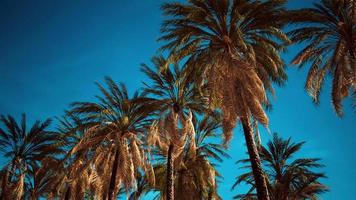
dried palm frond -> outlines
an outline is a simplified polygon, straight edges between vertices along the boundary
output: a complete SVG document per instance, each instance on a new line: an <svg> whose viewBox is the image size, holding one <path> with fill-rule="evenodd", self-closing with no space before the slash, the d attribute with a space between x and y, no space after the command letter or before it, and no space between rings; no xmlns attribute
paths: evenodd
<svg viewBox="0 0 356 200"><path fill-rule="evenodd" d="M134 168L141 167L142 169L143 165L143 159L142 159L140 150L138 146L137 145L136 139L135 141L134 139L131 143L130 147L131 151L132 157L133 162L137 167Z"/></svg>
<svg viewBox="0 0 356 200"><path fill-rule="evenodd" d="M193 121L193 115L191 111L189 109L188 115L185 120L184 118L182 123L183 125L183 129L182 131L186 133L189 137L189 151L191 155L192 153L192 157L195 157L196 150L195 135L196 135L194 126Z"/></svg>
<svg viewBox="0 0 356 200"><path fill-rule="evenodd" d="M164 152L168 152L168 148L167 139L161 137L161 133L164 132L165 134L165 132L162 125L160 127L159 124L163 123L161 122L154 121L151 125L149 131L149 133L147 138L147 142L149 146L156 146Z"/></svg>
<svg viewBox="0 0 356 200"><path fill-rule="evenodd" d="M232 135L232 131L239 117L247 117L251 115L261 123L267 127L268 125L268 119L262 107L262 103L267 103L267 100L264 88L263 83L250 65L246 63L236 60L230 60L231 63L226 63L229 58L223 57L226 59L221 59L220 64L216 64L215 66L211 66L210 73L215 74L213 79L209 79L209 85L213 95L211 98L217 98L221 99L221 104L220 106L223 112L223 118L224 138L226 144L231 140ZM232 65L235 67L230 67Z"/></svg>
<svg viewBox="0 0 356 200"><path fill-rule="evenodd" d="M256 144L259 150L261 147L261 139L258 127L258 123L257 120L253 120L253 122L254 136L256 143Z"/></svg>
<svg viewBox="0 0 356 200"><path fill-rule="evenodd" d="M165 126L164 128L167 134L166 135L167 139L170 140L174 141L180 138L178 127L178 113L176 113L173 111L168 114L165 120Z"/></svg>

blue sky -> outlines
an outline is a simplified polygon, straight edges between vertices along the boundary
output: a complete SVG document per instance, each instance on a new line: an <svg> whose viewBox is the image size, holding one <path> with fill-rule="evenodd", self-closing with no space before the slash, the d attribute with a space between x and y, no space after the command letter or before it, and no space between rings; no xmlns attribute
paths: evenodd
<svg viewBox="0 0 356 200"><path fill-rule="evenodd" d="M141 87L141 82L146 79L139 71L139 63L149 63L151 56L155 55L160 44L156 40L159 36L159 28L163 17L158 7L164 0L132 0L108 1L76 0L48 1L42 0L24 1L0 0L0 114L10 114L19 119L21 112L26 112L30 121L61 115L70 102L90 100L99 92L93 82L102 82L104 76L108 75L118 82L124 82L131 91ZM356 172L355 168L356 162L355 128L356 122L355 112L351 107L351 100L346 100L344 106L345 115L342 119L338 118L331 107L330 92L330 81L326 82L319 106L315 106L303 88L306 75L306 69L299 70L291 65L288 69L289 80L286 85L276 89L276 96L273 103L274 109L269 114L271 132L277 132L284 137L292 136L295 141L307 141L300 156L309 157L320 157L326 166L323 170L329 178L322 181L331 188L322 198L327 200L340 199L351 199L355 188ZM225 160L219 170L225 178L219 189L221 195L226 199L230 199L233 195L243 191L244 187L230 191L234 178L241 172L235 164L236 160L247 157L240 125L235 130L234 138L229 151L233 159ZM288 7L295 8L311 5L312 0L290 0ZM295 45L283 56L288 63L298 49ZM263 142L271 138L270 134L261 129Z"/></svg>

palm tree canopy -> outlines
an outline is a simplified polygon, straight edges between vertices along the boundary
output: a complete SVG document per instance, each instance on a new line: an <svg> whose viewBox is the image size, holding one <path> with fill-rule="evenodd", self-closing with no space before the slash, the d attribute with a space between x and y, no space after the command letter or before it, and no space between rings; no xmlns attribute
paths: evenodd
<svg viewBox="0 0 356 200"><path fill-rule="evenodd" d="M293 143L290 138L286 140L280 137L276 134L274 134L272 141L269 141L266 146L262 146L260 153L263 165L263 168L268 178L268 186L270 195L272 200L295 199L318 199L318 196L328 190L326 186L319 182L320 178L325 178L325 173L315 172L315 170L323 166L318 158L303 158L293 159L304 144L304 142L298 143ZM248 172L238 176L233 188L242 183L245 183L251 186L250 190L245 194L235 196L236 199L256 199L255 195L253 192L255 187L252 172ZM238 163L246 164L250 163L248 159L238 160ZM247 165L242 167L248 169L251 167Z"/></svg>
<svg viewBox="0 0 356 200"><path fill-rule="evenodd" d="M76 102L72 104L71 114L79 118L82 122L77 123L81 129L84 129L85 133L83 138L87 137L85 134L92 134L91 139L97 138L95 140L91 140L90 146L92 147L105 141L115 140L118 137L126 137L135 136L140 137L144 136L145 130L151 123L151 119L149 118L149 114L154 111L153 105L151 100L138 92L135 92L131 98L124 84L116 85L112 79L107 76L105 80L109 89L106 89L98 83L98 86L103 96L96 96L99 102ZM82 140L82 144L74 149L77 151L81 148L87 146Z"/></svg>
<svg viewBox="0 0 356 200"><path fill-rule="evenodd" d="M332 102L336 112L340 117L343 113L342 108L342 100L350 95L351 91L355 97L356 89L356 2L352 0L323 0L319 3L315 3L313 8L303 9L291 11L289 20L297 26L293 30L289 32L292 41L301 43L304 42L308 45L298 53L291 63L301 66L311 62L305 85L305 87L315 103L319 103L319 97L324 81L326 75L329 74L333 77L332 84Z"/></svg>
<svg viewBox="0 0 356 200"><path fill-rule="evenodd" d="M187 140L186 136L188 135L192 145L195 146L195 132L193 122L192 124L193 115L200 114L207 111L207 102L205 86L197 87L194 81L198 73L199 72L189 73L189 69L185 67L180 67L178 63L169 63L169 61L163 57L159 56L152 59L154 67L153 69L143 64L141 69L148 77L153 82L149 84L144 83L145 85L144 92L152 96L157 107L157 113L156 122L152 125L150 133L149 142L153 145L157 144L165 153L168 149L169 143L173 142L176 147L174 150L174 155L177 156L181 153ZM163 67L168 64L167 68ZM178 127L182 127L181 131Z"/></svg>
<svg viewBox="0 0 356 200"><path fill-rule="evenodd" d="M177 3L167 3L162 6L164 14L168 16L162 26L163 36L159 39L168 42L161 48L172 50L174 55L169 59L174 60L188 55L188 66L195 68L203 68L203 74L199 80L204 82L207 77L210 91L210 99L215 99L214 104L218 105L223 111L224 115L223 127L227 142L231 138L232 130L239 117L246 117L252 115L260 122L266 126L268 125L268 120L261 104L269 105L265 90L273 93L272 82L283 84L287 77L284 71L284 63L279 54L289 42L288 38L281 30L283 23L280 19L285 12L283 6L286 1L218 0L190 0L187 4Z"/></svg>
<svg viewBox="0 0 356 200"><path fill-rule="evenodd" d="M36 121L29 130L26 123L26 115L22 114L21 122L19 123L10 115L6 116L0 115L0 121L4 127L0 127L0 151L3 153L4 157L10 159L11 168L21 170L27 168L31 169L38 166L40 161L47 156L63 153L60 148L61 140L60 136L56 133L48 130L51 122L50 118L44 121L45 122Z"/></svg>
<svg viewBox="0 0 356 200"><path fill-rule="evenodd" d="M153 66L152 68L145 64L142 64L141 70L152 82L148 83L144 83L144 92L153 96L156 100L159 105L159 110L162 112L171 111L172 107L177 114L181 109L185 112L189 109L196 113L200 113L204 112L204 106L206 103L203 94L200 92L204 90L197 87L194 83L194 78L197 78L197 72L191 73L185 68L180 67L178 63L170 63L170 61L162 56L157 56L152 58L152 62ZM164 68L167 64L168 68Z"/></svg>
<svg viewBox="0 0 356 200"><path fill-rule="evenodd" d="M140 168L146 172L153 170L148 160L144 144L146 135L145 132L151 123L150 114L155 110L151 100L139 92L135 92L131 98L124 84L116 85L111 78L107 77L105 79L108 89L99 84L97 84L103 96L97 96L98 102L76 102L72 104L72 109L68 112L82 120L79 128L85 131L82 138L73 148L70 153L74 154L78 152L84 151L83 157L79 158L73 168L73 173L79 171L83 161L88 172L88 178L95 173L97 178L95 184L100 184L100 193L104 193L109 190L110 180L112 176L115 181L115 195L119 191L121 186L124 186L127 192L135 187L135 174ZM118 164L117 169L117 174L112 174L114 166L115 159ZM150 176L149 182L154 183L154 176Z"/></svg>

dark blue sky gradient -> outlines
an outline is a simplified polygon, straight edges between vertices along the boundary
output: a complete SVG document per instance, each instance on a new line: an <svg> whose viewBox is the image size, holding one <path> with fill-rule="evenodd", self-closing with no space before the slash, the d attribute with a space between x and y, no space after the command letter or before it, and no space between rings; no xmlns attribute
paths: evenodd
<svg viewBox="0 0 356 200"><path fill-rule="evenodd" d="M37 0L27 1L0 0L0 114L10 114L19 119L21 112L26 112L30 121L61 115L70 102L91 100L98 92L94 82L101 82L106 74L118 82L124 82L131 91L142 87L141 83L145 78L139 70L139 64L143 62L148 63L160 45L156 40L159 36L159 27L163 18L159 9L162 0L139 0L101 1L81 0L71 1L67 0L55 1ZM273 103L274 109L269 114L271 132L277 132L286 137L292 136L295 142L307 141L300 155L306 157L320 157L326 166L323 170L329 178L322 181L330 187L330 191L322 197L327 200L344 199L352 199L356 185L355 132L356 118L349 98L344 104L345 117L341 119L336 116L331 106L330 93L330 80L326 81L319 106L315 106L303 88L306 75L306 69L299 70L292 66L288 68L289 82L284 86L276 89L276 96ZM247 157L240 125L235 129L235 135L229 151L232 158L221 165L220 170L225 179L220 185L219 190L224 199L231 199L234 194L244 191L246 187L240 187L230 192L235 177L241 173L234 161ZM312 0L292 0L287 4L291 9L311 5ZM299 47L294 46L283 56L288 63ZM272 136L262 128L262 138L265 143Z"/></svg>

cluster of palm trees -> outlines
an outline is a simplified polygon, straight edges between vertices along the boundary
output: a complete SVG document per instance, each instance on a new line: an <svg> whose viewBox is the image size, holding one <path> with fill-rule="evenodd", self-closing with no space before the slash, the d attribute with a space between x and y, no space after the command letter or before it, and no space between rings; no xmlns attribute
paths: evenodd
<svg viewBox="0 0 356 200"><path fill-rule="evenodd" d="M322 0L312 8L295 10L285 10L285 0L189 0L185 3L167 3L161 6L166 18L162 25L160 41L164 43L161 49L167 56L157 56L152 59L153 67L143 64L140 69L148 78L142 89L130 96L124 84L117 84L109 77L105 78L106 86L98 84L101 94L96 96L96 102L73 102L64 116L59 118L54 132L50 127L50 120L35 122L29 130L24 115L19 123L12 116L1 116L0 141L0 150L7 160L1 172L1 199L97 199L112 200L125 193L130 200L138 199L148 192L157 192L157 198L169 200L178 199L222 199L217 190L221 175L215 166L224 159L230 157L226 153L235 125L241 122L249 158L240 161L248 171L238 177L234 187L242 183L250 185L251 189L245 194L236 195L238 199L280 200L289 199L315 199L328 188L319 182L325 175L312 170L323 166L314 158L290 159L300 149L303 143L292 143L290 139L285 140L275 135L266 147L261 145L256 124L261 124L268 128L268 118L265 111L271 106L270 97L274 95L273 84L280 85L286 83L285 63L281 57L288 45L299 42L306 45L291 62L301 67L308 63L310 67L305 87L315 103L319 103L319 96L326 74L332 75L332 102L337 114L342 116L342 99L352 95L356 104L356 12L356 2L352 0ZM224 142L217 142L216 137L222 137Z"/></svg>

